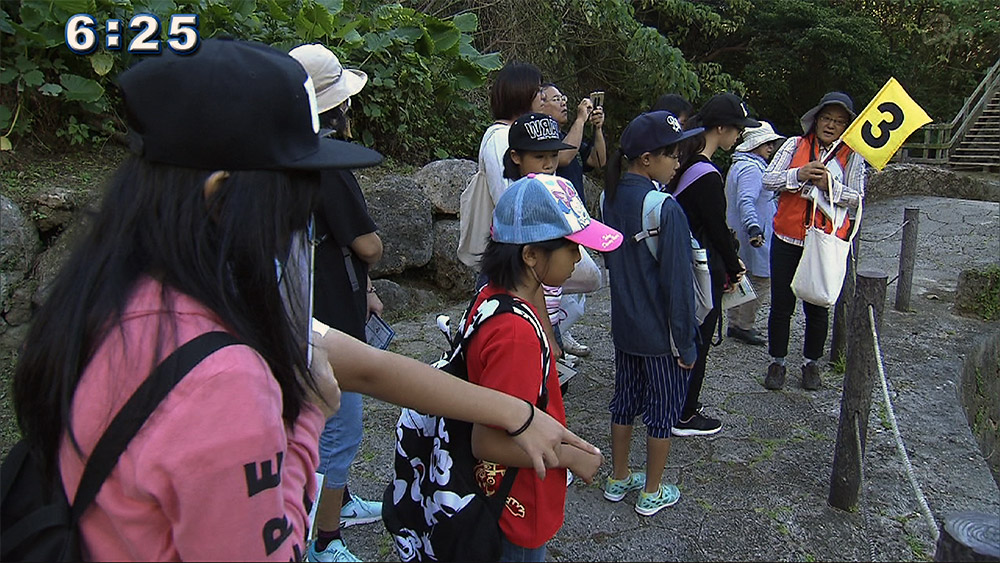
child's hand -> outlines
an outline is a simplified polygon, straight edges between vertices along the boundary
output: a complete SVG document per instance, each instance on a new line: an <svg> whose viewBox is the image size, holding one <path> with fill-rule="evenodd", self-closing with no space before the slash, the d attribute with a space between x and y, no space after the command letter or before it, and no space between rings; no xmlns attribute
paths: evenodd
<svg viewBox="0 0 1000 563"><path fill-rule="evenodd" d="M603 454L587 451L564 444L560 451L560 456L566 468L573 472L573 474L583 479L585 483L591 484L596 476L598 470L603 461Z"/></svg>

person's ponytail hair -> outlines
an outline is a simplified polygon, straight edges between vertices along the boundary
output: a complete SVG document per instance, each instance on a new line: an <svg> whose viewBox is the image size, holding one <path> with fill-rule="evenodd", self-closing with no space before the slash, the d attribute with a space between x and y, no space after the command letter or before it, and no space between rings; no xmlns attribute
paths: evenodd
<svg viewBox="0 0 1000 563"><path fill-rule="evenodd" d="M609 202L613 200L616 194L618 185L622 174L622 162L625 158L620 148L614 151L608 160L604 175L604 185L605 201Z"/></svg>

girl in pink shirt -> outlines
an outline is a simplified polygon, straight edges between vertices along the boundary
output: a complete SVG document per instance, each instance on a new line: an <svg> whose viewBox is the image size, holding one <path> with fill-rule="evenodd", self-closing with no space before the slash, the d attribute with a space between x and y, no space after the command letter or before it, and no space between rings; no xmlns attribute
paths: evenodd
<svg viewBox="0 0 1000 563"><path fill-rule="evenodd" d="M318 327L309 349L308 258L303 241L320 169L377 165L382 156L363 147L319 137L313 84L296 60L265 45L209 38L192 55L180 56L167 49L120 75L118 82L126 104L133 155L119 168L85 236L56 279L25 340L14 380L14 402L22 433L54 483L73 499L88 457L118 411L152 370L179 346L208 331L228 331L244 343L212 353L176 385L136 434L78 524L85 560L302 560L307 526L306 491L314 491L318 436L324 420L338 409L339 386L430 412L514 430L522 425L530 412L522 400L473 386L416 361L368 347L336 331ZM591 452L595 449L547 415L537 416L517 441L541 476L556 457L555 448L563 441Z"/></svg>

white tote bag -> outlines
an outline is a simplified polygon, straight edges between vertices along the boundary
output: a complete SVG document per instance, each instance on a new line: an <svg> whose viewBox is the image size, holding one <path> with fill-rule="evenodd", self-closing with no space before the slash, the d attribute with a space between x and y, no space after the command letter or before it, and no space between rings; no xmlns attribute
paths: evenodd
<svg viewBox="0 0 1000 563"><path fill-rule="evenodd" d="M849 238L844 240L836 236L836 225L842 225L844 218L832 217L833 233L828 233L812 224L806 229L803 252L791 284L791 289L796 296L806 302L823 307L829 307L835 304L840 294L846 276L847 262L852 246L852 242L857 233L861 221L863 204L859 199L858 212ZM814 200L811 218L814 224L816 205ZM834 207L834 215L838 214L842 208ZM847 210L843 209L846 218Z"/></svg>
<svg viewBox="0 0 1000 563"><path fill-rule="evenodd" d="M460 230L457 256L462 263L477 270L481 256L485 250L490 233L495 203L489 188L483 157L479 156L478 171L471 177L466 187L461 194L459 218L460 222ZM506 128L493 124L486 132L480 146L480 155L483 153L484 147L497 132L503 130L506 136Z"/></svg>

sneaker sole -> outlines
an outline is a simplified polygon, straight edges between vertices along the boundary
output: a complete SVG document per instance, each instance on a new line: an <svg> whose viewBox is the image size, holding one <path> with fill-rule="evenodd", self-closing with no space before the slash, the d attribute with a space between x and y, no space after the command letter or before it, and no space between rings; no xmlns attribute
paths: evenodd
<svg viewBox="0 0 1000 563"><path fill-rule="evenodd" d="M715 429L711 430L683 429L671 428L671 434L679 437L702 436L707 436L716 434L721 431L722 427L721 426Z"/></svg>
<svg viewBox="0 0 1000 563"><path fill-rule="evenodd" d="M651 516L657 513L661 510L668 507L675 505L680 499L680 495L675 500L667 504L664 504L652 509L640 508L639 506L635 506L635 511L639 514L643 516Z"/></svg>
<svg viewBox="0 0 1000 563"><path fill-rule="evenodd" d="M344 528L357 525L361 525L368 524L380 521L382 517L378 517L356 518L353 519L341 520L340 525L341 528Z"/></svg>
<svg viewBox="0 0 1000 563"><path fill-rule="evenodd" d="M606 500L613 502L619 502L624 499L627 493L623 493L620 495L615 495L608 493L606 490L603 495Z"/></svg>

